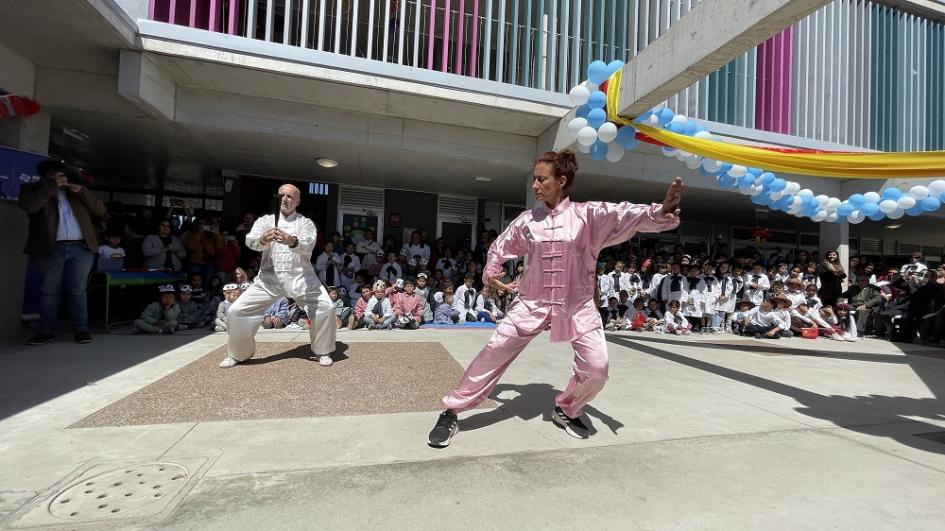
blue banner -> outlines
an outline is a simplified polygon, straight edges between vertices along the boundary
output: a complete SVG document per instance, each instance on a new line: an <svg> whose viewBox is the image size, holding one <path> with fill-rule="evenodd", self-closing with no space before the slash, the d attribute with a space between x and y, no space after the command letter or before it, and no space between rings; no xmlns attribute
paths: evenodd
<svg viewBox="0 0 945 531"><path fill-rule="evenodd" d="M48 157L38 154L0 146L0 199L16 201L19 197L22 184L36 181L40 177L36 175L36 165Z"/></svg>

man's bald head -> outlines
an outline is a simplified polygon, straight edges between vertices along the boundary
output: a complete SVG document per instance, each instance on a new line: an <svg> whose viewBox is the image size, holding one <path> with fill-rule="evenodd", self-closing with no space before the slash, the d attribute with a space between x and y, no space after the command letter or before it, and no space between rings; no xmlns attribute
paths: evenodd
<svg viewBox="0 0 945 531"><path fill-rule="evenodd" d="M285 184L279 187L278 193L280 197L280 208L282 215L286 216L292 214L300 203L300 190L295 186L291 184Z"/></svg>

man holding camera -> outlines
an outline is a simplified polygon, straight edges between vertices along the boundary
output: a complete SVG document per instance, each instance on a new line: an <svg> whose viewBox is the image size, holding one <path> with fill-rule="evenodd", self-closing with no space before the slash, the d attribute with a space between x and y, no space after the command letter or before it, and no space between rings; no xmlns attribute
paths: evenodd
<svg viewBox="0 0 945 531"><path fill-rule="evenodd" d="M89 333L86 290L98 243L92 217L104 217L106 210L104 203L88 189L68 177L65 163L55 160L44 160L37 165L38 182L22 185L19 204L29 215L29 234L24 252L31 257L39 270L41 286L40 332L27 342L31 345L40 345L54 341L63 288L67 291L75 342L83 344L93 341Z"/></svg>

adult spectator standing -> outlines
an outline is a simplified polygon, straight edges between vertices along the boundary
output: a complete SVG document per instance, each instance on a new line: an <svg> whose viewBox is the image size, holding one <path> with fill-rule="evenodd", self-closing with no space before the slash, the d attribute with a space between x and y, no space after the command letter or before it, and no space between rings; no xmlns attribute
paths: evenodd
<svg viewBox="0 0 945 531"><path fill-rule="evenodd" d="M431 253L431 247L423 242L422 236L420 231L414 231L411 235L409 243L404 245L399 255L406 257L406 259L416 259L418 264L421 260L428 264Z"/></svg>
<svg viewBox="0 0 945 531"><path fill-rule="evenodd" d="M66 173L67 167L62 161L46 160L37 164L38 182L22 185L19 204L29 215L29 230L27 243L24 252L32 258L39 271L41 286L40 331L29 340L29 345L41 345L55 340L55 326L58 322L63 284L67 290L75 342L82 344L92 342L89 332L86 291L90 272L98 245L93 218L106 215L106 206L90 190L76 182L71 182Z"/></svg>
<svg viewBox="0 0 945 531"><path fill-rule="evenodd" d="M291 297L305 310L312 323L309 330L312 350L322 367L332 365L331 353L335 350L336 325L333 302L313 269L310 258L317 238L315 223L295 212L301 200L299 188L286 183L278 190L281 215L277 224L273 215L263 216L255 222L246 242L249 247L262 253L259 276L228 310L227 321L229 336L226 358L220 364L221 369L231 367L252 357L255 351L254 336L261 324L264 313L271 304L282 297Z"/></svg>
<svg viewBox="0 0 945 531"><path fill-rule="evenodd" d="M375 233L373 229L367 228L364 232L363 238L357 242L355 251L359 256L361 260L361 265L363 269L369 269L376 261L377 254L381 249L380 243L376 241Z"/></svg>
<svg viewBox="0 0 945 531"><path fill-rule="evenodd" d="M842 292L842 282L847 276L846 272L839 260L839 255L836 250L830 250L825 254L825 258L818 268L818 273L821 283L820 297L824 305L834 305L837 299Z"/></svg>
<svg viewBox="0 0 945 531"><path fill-rule="evenodd" d="M156 234L152 234L146 237L142 244L142 253L145 258L145 268L176 272L180 271L182 267L182 259L186 257L186 251L184 245L178 237L171 234L171 221L163 219L158 225Z"/></svg>
<svg viewBox="0 0 945 531"><path fill-rule="evenodd" d="M334 244L331 240L324 243L324 252L318 256L314 264L314 268L322 284L326 286L342 286L342 277L341 273L342 267L342 262L341 257L334 252Z"/></svg>
<svg viewBox="0 0 945 531"><path fill-rule="evenodd" d="M901 273L904 278L921 275L923 273L928 269L927 265L922 262L923 256L921 252L913 252L910 258L910 262L901 267Z"/></svg>
<svg viewBox="0 0 945 531"><path fill-rule="evenodd" d="M216 268L216 257L223 247L223 241L219 231L218 223L215 228L208 224L206 219L199 218L194 229L184 236L183 241L187 251L190 273L199 273L207 280L214 275Z"/></svg>

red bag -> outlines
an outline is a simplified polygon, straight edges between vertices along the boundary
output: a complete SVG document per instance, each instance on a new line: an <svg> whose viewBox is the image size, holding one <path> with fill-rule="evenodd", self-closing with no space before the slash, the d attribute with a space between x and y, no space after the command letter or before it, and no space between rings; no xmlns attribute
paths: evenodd
<svg viewBox="0 0 945 531"><path fill-rule="evenodd" d="M818 329L814 328L802 328L801 330L802 334L801 334L803 338L808 339L816 339L819 334Z"/></svg>

